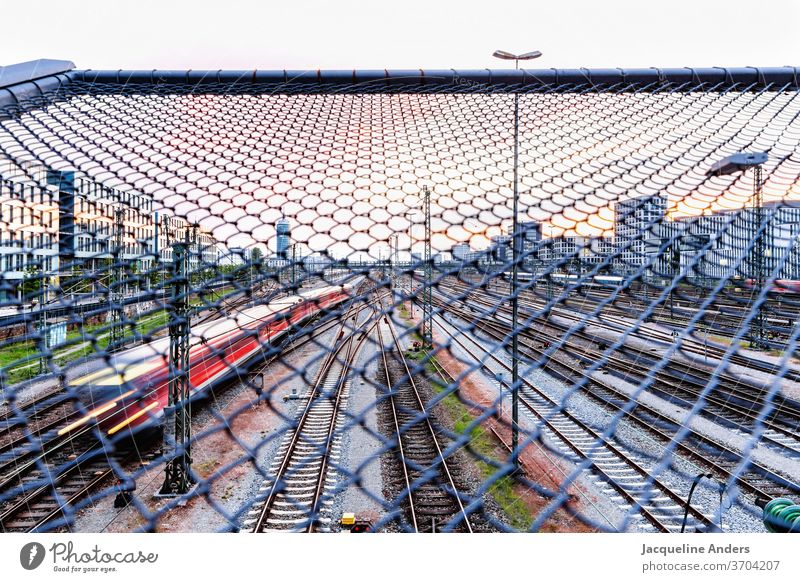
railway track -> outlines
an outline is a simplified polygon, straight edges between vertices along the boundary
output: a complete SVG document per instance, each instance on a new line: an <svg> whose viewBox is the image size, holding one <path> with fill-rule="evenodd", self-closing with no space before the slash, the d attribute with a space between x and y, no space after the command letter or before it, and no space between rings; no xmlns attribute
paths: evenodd
<svg viewBox="0 0 800 582"><path fill-rule="evenodd" d="M9 456L9 452L14 453L31 446L31 437L40 440L61 426L70 422L76 418L77 414L74 409L74 402L61 388L54 390L48 390L22 405L6 411L0 418L0 463L4 462Z"/></svg>
<svg viewBox="0 0 800 582"><path fill-rule="evenodd" d="M300 531L308 533L330 530L330 517L323 514L329 502L330 485L333 481L329 472L330 460L338 456L341 434L338 430L341 411L346 404L352 366L363 345L379 321L374 313L363 322L358 322L360 312L351 307L342 322L334 349L330 350L305 398L306 402L294 426L285 434L261 490L267 494L254 505L261 507L252 510L243 526L255 533L274 531ZM346 328L350 321L351 329Z"/></svg>
<svg viewBox="0 0 800 582"><path fill-rule="evenodd" d="M800 489L798 485L749 459L747 471L734 477L742 460L741 454L717 439L712 439L690 428L689 437L677 443L676 450L696 462L712 470L714 474L724 481L735 480L740 487L756 499L768 499L797 493ZM682 425L657 409L640 402L630 410L626 408L631 396L613 384L593 376L589 379L592 389L581 392L615 414L619 414L666 445L674 441L674 436L682 429ZM556 358L541 346L543 337L533 336L528 331L521 333L520 342L524 355L538 362L554 376L571 384L578 378L585 376L585 370L581 365L568 362L561 358ZM476 327L500 344L505 343L511 324L495 318L494 320L477 322ZM470 320L473 314L448 304L446 308L460 318ZM581 346L568 345L562 349L567 353L583 350ZM596 353L589 351L590 358L596 358Z"/></svg>
<svg viewBox="0 0 800 582"><path fill-rule="evenodd" d="M562 481L553 477L551 470L559 470L554 461L550 464L553 466L547 466L535 460L536 468L524 458L519 457L519 464L524 469L530 477L542 475L549 481L552 486L551 492L555 495L562 485ZM445 385L450 385L457 382L456 377L443 366L431 352L427 352L430 359L428 361L436 374ZM514 452L511 445L502 434L501 435L493 425L484 425L493 436L504 450L510 455ZM510 426L510 420L504 420L502 421L506 428ZM539 445L539 451L547 457L546 451ZM576 497L572 494L569 494L570 501ZM498 415L498 419L502 417L502 409ZM562 473L562 477L566 477L566 475ZM590 501L585 496L585 500Z"/></svg>
<svg viewBox="0 0 800 582"><path fill-rule="evenodd" d="M651 474L643 465L641 460L609 440L565 409L556 401L523 377L519 400L523 407L565 458L585 467L595 476L599 485L629 507L633 514L639 514L655 531L674 532L680 529L686 507L685 496ZM453 332L449 322L438 320L439 328L462 350L494 375L500 369L507 373L511 368L507 363L469 336ZM712 530L716 527L710 517L694 506L689 506L688 511L690 525L704 530Z"/></svg>
<svg viewBox="0 0 800 582"><path fill-rule="evenodd" d="M708 406L701 410L702 414L745 433L751 433L756 421L765 427L764 442L781 452L800 456L800 442L796 428L800 423L800 404L779 395L772 399L773 410L768 418L760 420L760 411L766 403L767 389L728 371L704 364L692 364L682 359L671 359L656 373L654 388L669 400L691 406L701 394L713 377L717 384L715 392L706 396ZM620 335L630 332L630 322L604 314L590 320L575 313L562 309L549 311L558 318L549 317L544 320L536 313L545 305L522 300L521 307L528 310L522 318L552 329L543 330L541 334L555 333L562 337L561 344L589 364L600 361L610 369L617 369L623 378L634 377L636 382L644 379L650 371L651 366L660 363L660 357L654 356L651 350L626 344L616 351L612 350L614 341L583 329L587 324ZM470 294L468 298L472 304L480 304L487 308L487 315L496 316L509 313L501 297ZM636 338L657 342L666 348L676 340L668 332L643 327L636 330ZM681 350L692 352L698 348L689 340L682 340ZM726 352L710 350L711 357L724 358ZM558 319L574 322L572 327ZM587 350L586 344L599 347ZM707 347L704 356L710 355ZM529 330L522 333L531 335ZM459 289L463 293L469 289Z"/></svg>
<svg viewBox="0 0 800 582"><path fill-rule="evenodd" d="M541 301L553 294L561 305L582 312L601 305L604 313L628 318L631 312L640 313L649 312L648 321L669 326L686 327L696 315L700 307L707 299L707 294L697 292L696 288L680 287L672 293L672 297L659 298L663 290L659 287L651 287L653 292L646 292L643 287L635 282L624 288L593 286L587 281L569 291L559 283L554 283L548 292L543 275L537 283L524 283L521 294ZM694 330L732 338L740 331L744 319L752 310L756 298L751 291L737 291L727 288L704 310L704 316L694 322ZM794 292L768 297L762 306L767 318L770 333L774 335L772 342L776 347L782 347L781 341L790 335L800 313L800 296ZM458 283L475 288L480 287L489 292L508 293L509 283L501 273L490 273L481 278L458 276Z"/></svg>
<svg viewBox="0 0 800 582"><path fill-rule="evenodd" d="M640 459L617 444L610 441L570 412L523 376L519 403L563 457L591 471L599 487L605 490L625 508L644 519L652 530L662 532L675 532L680 530L685 512L688 511L690 526L706 531L717 528L710 517L695 506L687 506L683 492L677 491L665 482L653 476ZM440 330L461 350L495 376L498 370L510 373L510 365L471 337L454 329L450 323L437 316L435 320Z"/></svg>
<svg viewBox="0 0 800 582"><path fill-rule="evenodd" d="M744 434L751 434L758 424L765 429L761 441L783 454L800 458L800 440L796 427L800 425L800 408L791 401L777 396L772 403L774 409L767 418L761 419L760 413L765 404L766 391L763 386L756 385L728 372L718 370L713 366L688 366L686 361L670 359L655 372L651 390L667 400L689 409L702 395L705 404L700 414ZM654 356L650 349L626 345L618 351L613 350L613 341L585 331L578 331L551 318L544 325L545 329L535 335L530 328L522 333L540 341L549 333L566 334L567 340L561 347L590 367L600 360L606 369L614 371L624 380L636 384L646 381L652 370L661 363L660 357ZM704 391L713 378L717 384L715 391L703 396ZM603 321L591 323L603 328Z"/></svg>
<svg viewBox="0 0 800 582"><path fill-rule="evenodd" d="M385 376L390 412L396 445L395 450L403 482L403 490L399 497L405 507L405 522L400 525L408 531L419 532L456 531L473 532L469 515L466 511L441 446L437 432L430 419L430 411L426 406L403 354L403 349L390 318L384 318L384 325L388 328L391 347L387 350L380 323L377 327L378 344L381 348L381 360ZM390 369L390 360L395 360L401 369L399 374Z"/></svg>
<svg viewBox="0 0 800 582"><path fill-rule="evenodd" d="M674 294L687 299L673 299L673 310L668 298L657 304L655 302L661 290L650 299L640 291L636 293L631 289L619 291L612 289L606 290L576 288L577 293L567 292L558 286L559 304L583 313L602 305L603 314L629 318L630 313L648 313L647 321L673 327L687 327L694 317L693 330L733 339L740 331L746 317L752 309L753 297L746 295L731 295L728 299L718 298L704 311L702 317L696 318L700 305L706 300L705 296L688 294L684 291ZM800 311L798 301L790 298L785 300L768 299L762 308L767 312L766 321L772 336L771 343L776 347L785 347L783 341L791 334ZM508 292L507 284L491 281L475 283L491 291ZM544 300L539 287L526 287L521 294L537 301ZM618 293L614 298L612 293Z"/></svg>
<svg viewBox="0 0 800 582"><path fill-rule="evenodd" d="M103 484L108 484L114 477L107 454L98 445L93 424L83 424L70 428L72 422L82 416L76 410L62 418L49 421L31 432L40 442L31 442L27 435L7 441L3 446L0 458L0 531L18 532L51 529L53 521L70 517L63 510L87 498ZM52 414L61 407L71 402L61 390L47 392L26 403L21 410L22 415L28 410L32 417ZM336 319L321 323L281 350L281 355L300 348L312 341L319 333L323 333L337 324ZM129 460L124 450L115 455L117 463L124 464ZM261 370L280 356L275 356L260 366ZM14 422L8 422L10 431L20 429ZM10 414L11 419L18 417Z"/></svg>
<svg viewBox="0 0 800 582"><path fill-rule="evenodd" d="M774 398L772 404L774 408L769 417L763 420L759 418L760 410L766 405L767 387L745 379L730 372L705 363L693 365L690 369L688 361L670 359L657 374L661 392L672 398L678 397L689 403L693 402L714 378L717 383L717 390L705 397L710 407L704 408L703 413L737 425L748 432L752 432L753 422L757 421L764 425L768 432L767 438L796 454L800 453L797 427L800 423L800 403L779 395ZM604 353L599 350L593 355L583 350L590 357L601 356L622 372L644 378L650 366L661 360L648 349L626 345L619 355ZM604 349L610 348L613 342L608 339L564 325L551 318L545 323L561 332ZM616 319L609 320L605 314L601 320L593 320L588 323L620 335L626 331L623 321ZM676 340L667 332L644 328L644 333L638 334L650 340L655 340L666 346ZM558 313L557 315L579 324L587 323L576 315ZM726 357L722 350L712 354L718 361ZM684 351L694 352L694 347L689 345Z"/></svg>
<svg viewBox="0 0 800 582"><path fill-rule="evenodd" d="M63 508L72 506L89 495L94 488L114 474L110 468L108 454L97 444L91 428L85 428L72 434L56 438L45 444L42 452L17 460L11 472L5 472L0 479L0 490L5 500L0 503L0 532L23 532L36 531L58 518L64 517Z"/></svg>
<svg viewBox="0 0 800 582"><path fill-rule="evenodd" d="M720 359L726 357L731 363L769 374L775 374L778 369L775 365L739 352L727 354L728 348L716 345L708 340L702 341L686 334L681 340L681 351L695 355ZM602 313L603 320L607 323L616 322L616 331L628 329L639 321L630 319L630 311L626 312L615 308L613 302L609 303L609 296L602 296L602 301L589 303L590 311L586 311L586 305L576 305L575 300L568 303L574 306L576 310L564 309L555 305L549 309L548 313L574 319L578 317L576 311L583 316L582 320ZM672 329L659 329L648 326L640 326L636 333L645 338L661 342L667 346L675 342L672 332L686 327L690 323L688 318L684 325L665 316L659 322ZM521 299L536 309L544 309L547 303L530 290L522 290ZM782 375L787 379L800 382L800 370L790 368ZM693 331L712 331L716 333L722 331L715 328L709 328L698 321L694 326ZM631 304L631 309L636 313L641 313L648 305ZM728 331L739 332L739 325ZM502 301L504 297L495 295L495 298ZM462 283L459 288L466 290ZM506 288L500 292L508 292Z"/></svg>

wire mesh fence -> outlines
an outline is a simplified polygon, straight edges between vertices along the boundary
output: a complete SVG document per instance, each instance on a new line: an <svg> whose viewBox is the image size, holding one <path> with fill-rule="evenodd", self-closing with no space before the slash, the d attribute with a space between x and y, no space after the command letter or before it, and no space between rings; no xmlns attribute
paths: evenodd
<svg viewBox="0 0 800 582"><path fill-rule="evenodd" d="M245 75L137 74L77 72L31 98L6 105L0 123L0 389L0 531L514 531L783 531L794 528L800 496L800 377L796 323L800 301L800 95L794 82L710 80L695 72L681 79L600 81L599 73L531 83L488 83L454 73L448 86L412 72L393 80L327 83L323 75L244 82Z"/></svg>

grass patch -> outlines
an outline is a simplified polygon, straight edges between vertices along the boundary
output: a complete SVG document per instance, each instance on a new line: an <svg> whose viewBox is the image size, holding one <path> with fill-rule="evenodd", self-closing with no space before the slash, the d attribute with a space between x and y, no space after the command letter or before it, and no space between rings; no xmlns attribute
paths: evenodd
<svg viewBox="0 0 800 582"><path fill-rule="evenodd" d="M732 337L716 335L707 335L707 339L715 342L729 346L734 343ZM743 347L745 348L749 347L749 342L746 340L740 340L738 343L739 347Z"/></svg>
<svg viewBox="0 0 800 582"><path fill-rule="evenodd" d="M219 462L215 459L210 459L210 460L200 463L195 466L195 470L201 477L206 478L211 475L219 464Z"/></svg>
<svg viewBox="0 0 800 582"><path fill-rule="evenodd" d="M493 435L479 425L469 428L474 419L468 408L453 394L449 394L442 399L440 404L453 422L453 431L461 435L467 435L470 440L470 447L481 456L501 463L505 462L506 458L498 458L498 446ZM508 476L500 478L491 485L488 492L506 515L511 526L518 530L525 531L529 528L533 520L533 516L517 491L521 486ZM475 459L475 463L484 481L493 477L497 471L496 467L480 459ZM434 391L439 394L445 390L446 385L434 378L431 383ZM432 375L436 375L432 361L427 366Z"/></svg>
<svg viewBox="0 0 800 582"><path fill-rule="evenodd" d="M60 366L92 354L97 350L91 340L96 339L97 348L103 350L109 345L110 329L107 322L83 326L67 333L67 342L74 341L75 343L53 350L53 361ZM14 384L34 378L40 374L40 366L36 360L32 359L40 354L34 341L26 340L0 348L0 369L5 370L7 384ZM124 328L123 339L132 339L138 335L145 336L167 325L169 316L166 310L162 309L148 314L135 321L135 333L128 325Z"/></svg>

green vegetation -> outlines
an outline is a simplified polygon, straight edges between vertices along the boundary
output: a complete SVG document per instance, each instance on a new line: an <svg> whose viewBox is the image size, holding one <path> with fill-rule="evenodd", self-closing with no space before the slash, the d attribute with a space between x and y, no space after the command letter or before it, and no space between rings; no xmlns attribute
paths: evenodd
<svg viewBox="0 0 800 582"><path fill-rule="evenodd" d="M706 336L708 340L729 346L733 344L733 340L732 337L711 334ZM738 346L746 348L749 347L749 342L746 340L741 340L738 342Z"/></svg>
<svg viewBox="0 0 800 582"><path fill-rule="evenodd" d="M24 297L34 298L40 301L43 288L43 282L45 278L42 274L41 269L35 266L28 266L24 271L23 279L20 285L21 292Z"/></svg>
<svg viewBox="0 0 800 582"><path fill-rule="evenodd" d="M54 350L53 359L56 364L62 365L89 355L96 351L107 349L111 329L109 323L98 323L79 327L67 333L67 345ZM12 384L31 379L40 374L39 353L35 341L23 339L0 348L0 368L6 373L6 383ZM138 336L146 337L167 327L169 320L169 315L167 309L157 309L133 319L134 323L133 330L130 324L124 326L123 339L128 340ZM197 312L213 306L226 296L224 289L201 293L202 297L192 298L189 303Z"/></svg>
<svg viewBox="0 0 800 582"><path fill-rule="evenodd" d="M480 426L468 427L475 420L467 407L453 394L449 394L442 399L440 404L453 422L453 429L457 434L468 435L470 448L484 458L503 463L506 459L498 455L499 447L493 435ZM492 484L488 491L506 515L510 525L516 529L523 531L527 530L531 525L533 518L530 511L516 490L519 486L510 476L503 476ZM490 463L477 459L475 463L481 473L483 480L487 480L495 475L497 468ZM435 393L442 393L447 385L434 378L432 384ZM430 374L436 374L432 360L427 364Z"/></svg>
<svg viewBox="0 0 800 582"><path fill-rule="evenodd" d="M95 351L105 349L108 345L110 334L110 327L107 322L90 325L86 325L67 333L67 345L54 350L53 357L55 364L62 365L89 355ZM0 348L0 368L6 372L8 384L12 384L33 378L40 374L40 366L37 359L25 359L37 357L39 353L36 344L32 339L19 342ZM135 332L127 325L124 330L123 338L128 339L133 338L137 334L145 337L157 330L166 326L168 322L168 313L162 309L147 314L135 321ZM95 339L97 348L90 340Z"/></svg>
<svg viewBox="0 0 800 582"><path fill-rule="evenodd" d="M199 463L195 466L195 469L199 475L203 478L208 478L216 469L220 464L218 460L213 458L206 461Z"/></svg>

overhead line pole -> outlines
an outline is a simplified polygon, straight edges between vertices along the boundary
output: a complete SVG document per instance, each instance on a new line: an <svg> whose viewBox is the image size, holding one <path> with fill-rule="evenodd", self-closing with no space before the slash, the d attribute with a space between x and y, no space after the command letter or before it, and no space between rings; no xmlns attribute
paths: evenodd
<svg viewBox="0 0 800 582"><path fill-rule="evenodd" d="M764 221L763 206L763 172L762 167L768 160L768 152L740 152L731 155L713 164L705 174L709 176L719 176L730 175L745 171L752 167L754 171L754 186L751 236L753 240L753 247L746 252L751 253L749 262L752 269L753 287L753 296L760 297L763 288L766 283L766 247L764 236L770 233L760 233L761 227ZM750 347L764 349L768 347L766 332L766 315L763 305L759 304L756 308L755 319L749 328ZM771 236L770 243L774 244Z"/></svg>
<svg viewBox="0 0 800 582"><path fill-rule="evenodd" d="M123 323L124 318L123 305L124 298L123 285L125 271L123 263L124 245L124 209L119 201L115 210L114 233L113 274L111 298L112 304L112 324L109 341L109 349L115 349L122 342L124 334Z"/></svg>
<svg viewBox="0 0 800 582"><path fill-rule="evenodd" d="M165 412L164 448L168 458L165 470L165 480L159 493L162 496L178 496L188 493L193 482L190 471L191 461L191 420L189 351L190 329L188 301L189 289L188 273L189 269L189 230L185 229L184 240L173 244L173 265L172 296L170 302L169 336L170 340L168 405Z"/></svg>
<svg viewBox="0 0 800 582"><path fill-rule="evenodd" d="M424 253L425 287L423 290L423 327L422 329L423 343L426 348L432 348L433 344L432 333L432 320L433 316L432 299L432 262L431 239L431 199L429 187L424 186L423 191L425 222L425 242Z"/></svg>
<svg viewBox="0 0 800 582"><path fill-rule="evenodd" d="M766 256L765 233L759 233L763 220L763 201L762 166L757 164L754 168L754 217L753 226L755 267L754 272L754 287L755 295L759 296L766 282ZM766 315L763 303L758 305L750 341L750 347L762 349L767 349L766 326Z"/></svg>

